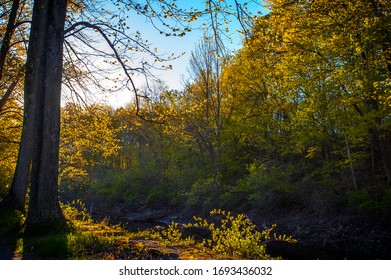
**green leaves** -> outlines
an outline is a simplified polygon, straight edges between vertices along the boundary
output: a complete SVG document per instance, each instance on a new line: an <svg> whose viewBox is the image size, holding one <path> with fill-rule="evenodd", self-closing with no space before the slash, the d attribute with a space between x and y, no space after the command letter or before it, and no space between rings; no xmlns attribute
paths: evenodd
<svg viewBox="0 0 391 280"><path fill-rule="evenodd" d="M272 257L266 253L266 244L272 240L292 243L298 242L290 236L273 234L275 235L271 237L271 233L276 227L276 225L272 225L272 227L268 229L260 231L258 229L244 214L240 214L233 216L231 212L219 209L215 209L210 212L211 216L220 218L218 223L209 222L205 219L195 218L196 222L194 226L207 227L211 233L211 237L203 241L204 246L211 249L213 252L224 257L231 257L235 259L272 259Z"/></svg>
<svg viewBox="0 0 391 280"><path fill-rule="evenodd" d="M90 176L94 169L107 165L110 159L118 155L118 151L120 150L119 141L116 137L116 131L113 127L109 108L99 105L94 105L83 109L82 107L75 104L68 104L63 108L62 115L60 153L60 178L62 183L74 185L83 184L87 181L92 179Z"/></svg>

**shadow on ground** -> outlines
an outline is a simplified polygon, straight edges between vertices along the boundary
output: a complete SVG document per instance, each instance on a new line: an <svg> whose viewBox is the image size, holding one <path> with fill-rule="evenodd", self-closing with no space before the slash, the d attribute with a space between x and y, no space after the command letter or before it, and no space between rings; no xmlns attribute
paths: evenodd
<svg viewBox="0 0 391 280"><path fill-rule="evenodd" d="M20 239L21 224L20 217L16 211L1 210L0 213L0 260L5 260L20 259L20 254L18 254L18 242Z"/></svg>
<svg viewBox="0 0 391 280"><path fill-rule="evenodd" d="M35 237L25 237L23 241L23 259L32 259L51 260L49 259L58 260L63 260L68 258L67 234L64 232L59 232L59 233Z"/></svg>

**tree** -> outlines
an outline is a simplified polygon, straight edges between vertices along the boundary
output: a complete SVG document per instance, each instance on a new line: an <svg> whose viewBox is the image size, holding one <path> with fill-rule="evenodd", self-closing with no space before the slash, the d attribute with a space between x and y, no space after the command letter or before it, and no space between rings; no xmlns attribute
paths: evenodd
<svg viewBox="0 0 391 280"><path fill-rule="evenodd" d="M7 25L6 30L2 39L2 42L0 50L0 80L2 79L3 75L3 69L4 67L7 54L10 48L12 36L15 30L15 24L20 1L18 0L14 0L16 1L13 1Z"/></svg>
<svg viewBox="0 0 391 280"><path fill-rule="evenodd" d="M24 116L22 133L16 170L9 196L17 208L23 209L29 176L31 181L29 207L26 224L26 231L44 230L50 230L53 224L60 224L64 222L58 199L58 150L60 131L60 104L62 73L62 66L65 17L67 4L65 0L53 1L39 0L34 2L26 65L24 92Z"/></svg>
<svg viewBox="0 0 391 280"><path fill-rule="evenodd" d="M190 61L189 71L191 81L186 88L186 104L194 109L186 108L194 113L187 114L189 124L188 128L189 132L193 134L209 153L211 175L216 179L221 170L221 153L222 145L221 141L222 127L222 108L223 94L220 88L220 78L222 65L224 62L224 58L219 56L217 43L211 38L204 37L202 41L192 53Z"/></svg>
<svg viewBox="0 0 391 280"><path fill-rule="evenodd" d="M24 38L26 35L27 24L26 15L28 10L26 1L14 0L16 1L8 1L0 5L1 12L0 25L0 31L5 35L1 37L0 58L0 112L4 109L6 103L11 97L24 75L25 42Z"/></svg>
<svg viewBox="0 0 391 280"><path fill-rule="evenodd" d="M344 3L337 1L318 1L314 4L310 1L270 1L272 10L269 19L270 26L273 27L275 36L279 38L281 63L280 70L292 88L301 89L291 92L301 97L302 115L296 114L295 119L300 122L309 117L317 121L318 133L313 135L324 135L318 151L325 152L329 156L338 151L332 149L330 143L340 138L345 145L345 157L349 157L350 143L356 142L357 155L369 149L370 153L365 152L371 163L372 175L385 177L390 181L390 171L389 152L386 147L387 132L385 128L389 111L386 100L389 81L390 23L389 1L348 1ZM310 102L319 108L306 110ZM344 141L346 135L351 141ZM322 30L318 34L314 30Z"/></svg>
<svg viewBox="0 0 391 280"><path fill-rule="evenodd" d="M72 191L75 195L79 191L84 191L83 187L94 180L98 180L104 177L106 169L112 168L120 150L119 142L116 138L117 130L113 128L111 111L110 107L95 104L84 108L74 103L68 103L62 108L61 117L60 165L59 173L60 181L60 185L63 192Z"/></svg>
<svg viewBox="0 0 391 280"><path fill-rule="evenodd" d="M19 100L21 89L20 83L24 74L24 60L25 50L23 42L23 37L25 34L25 19L26 1L3 1L0 5L0 100L0 120L1 124L0 141L0 179L0 190L6 194L12 182L12 179L15 168L20 135L22 107Z"/></svg>
<svg viewBox="0 0 391 280"><path fill-rule="evenodd" d="M16 164L18 151L19 142L22 124L22 118L21 114L22 110L21 105L14 101L8 101L2 111L0 111L0 196L0 200L6 195L12 183L12 180Z"/></svg>
<svg viewBox="0 0 391 280"><path fill-rule="evenodd" d="M231 60L231 64L223 72L223 84L230 102L234 103L231 119L237 129L232 129L248 147L258 152L254 156L262 162L279 159L294 164L301 175L324 183L326 189L336 184L341 189L354 191L367 184L383 185L389 180L389 150L387 145L389 137L389 52L390 24L389 1L291 1L268 1L271 13L256 19L251 35L246 39L243 49ZM334 178L343 179L344 184ZM295 174L290 175L297 178Z"/></svg>
<svg viewBox="0 0 391 280"><path fill-rule="evenodd" d="M10 194L17 208L23 208L28 185L30 179L30 197L27 221L29 229L43 223L61 223L62 217L58 201L58 159L60 116L60 104L61 82L63 72L63 45L66 45L66 70L71 69L63 75L67 81L75 81L82 87L82 79L73 78L80 74L86 77L103 69L96 68L88 56L102 57L108 65L117 65L124 73L123 87L133 91L135 95L136 113L142 117L139 112L141 98L131 76L138 72L148 76L154 64L141 58L139 66L134 66L131 53L140 52L149 54L156 62L165 63L168 59L156 54L150 47L147 41L142 39L140 33L136 32L130 35L128 31L127 13L133 11L146 17L156 29L166 36L181 36L190 31L189 23L204 15L208 16L220 11L229 15L228 9L232 11L233 7L216 5L213 1L208 1L206 10L201 12L195 9L185 10L178 7L174 1L115 1L112 6L107 6L104 1L70 1L67 7L67 1L50 1L40 0L34 2L26 65L24 108L24 121L17 166ZM105 42L108 48L98 48L94 40L98 38L90 35L97 34L101 41ZM78 94L79 89L75 89L71 83L68 87ZM171 65L163 65L162 68L169 69ZM99 86L99 79L93 78ZM235 6L241 11L236 0ZM113 11L117 6L119 11ZM84 48L78 48L84 43ZM240 17L236 11L235 16Z"/></svg>

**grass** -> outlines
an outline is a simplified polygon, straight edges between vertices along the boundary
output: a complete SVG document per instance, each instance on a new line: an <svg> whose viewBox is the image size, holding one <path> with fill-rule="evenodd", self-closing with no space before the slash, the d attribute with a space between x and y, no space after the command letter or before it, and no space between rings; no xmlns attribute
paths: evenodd
<svg viewBox="0 0 391 280"><path fill-rule="evenodd" d="M242 215L234 217L223 212L215 212L211 214L223 214L223 219L219 222L220 226L198 218L194 224L180 225L174 222L165 228L146 230L134 233L128 231L119 225L109 225L107 219L97 222L92 220L85 207L81 201L76 201L71 204L62 205L63 212L67 222L67 229L44 236L32 236L27 237L23 235L23 226L24 218L22 214L16 212L12 215L0 215L2 225L9 225L0 231L0 235L12 237L12 249L27 259L80 259L89 260L138 259L236 259L248 257L256 259L265 259L272 258L265 253L263 242L270 239L269 233L255 231L254 225ZM210 236L198 241L192 236L183 236L183 230L187 227L199 227L204 225L210 230ZM286 242L294 242L293 238L287 238ZM242 232L246 232L246 237L241 238ZM244 240L247 245L243 248ZM230 248L224 251L223 248Z"/></svg>
<svg viewBox="0 0 391 280"><path fill-rule="evenodd" d="M68 248L66 232L59 232L48 235L36 237L27 237L23 238L23 254L25 258L30 259L68 259Z"/></svg>
<svg viewBox="0 0 391 280"><path fill-rule="evenodd" d="M179 256L174 249L169 248L165 245L160 243L159 233L150 230L134 233L129 232L119 225L109 225L106 219L98 222L93 221L84 206L80 201L76 201L72 204L62 205L62 209L67 222L67 226L66 230L54 232L48 235L32 236L24 236L23 231L24 216L19 212L0 212L0 236L7 240L6 245L7 250L14 251L7 254L11 259L15 252L19 254L25 259L73 259L96 260L129 259L159 259L174 255Z"/></svg>

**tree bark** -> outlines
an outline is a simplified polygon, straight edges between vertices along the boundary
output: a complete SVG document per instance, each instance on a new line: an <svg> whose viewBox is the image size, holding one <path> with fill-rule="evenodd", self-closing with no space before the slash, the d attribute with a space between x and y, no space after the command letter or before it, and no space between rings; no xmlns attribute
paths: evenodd
<svg viewBox="0 0 391 280"><path fill-rule="evenodd" d="M17 170L13 186L20 181L20 187L25 192L27 179L26 174L30 174L30 196L25 233L40 231L51 231L54 224L63 224L64 220L58 200L58 173L59 151L60 119L60 108L64 31L66 8L66 0L36 0L34 4L30 40L26 65L25 88L25 110L24 123Z"/></svg>
<svg viewBox="0 0 391 280"><path fill-rule="evenodd" d="M356 191L358 190L357 181L353 164L351 156L350 147L348 139L346 132L347 131L344 131L344 135L346 148L347 152L347 157L349 161L349 165L352 177L352 179L355 192Z"/></svg>
<svg viewBox="0 0 391 280"><path fill-rule="evenodd" d="M48 5L43 5L41 1L35 1L33 12L32 20L26 64L24 90L24 112L22 134L19 148L18 159L11 188L5 200L8 207L24 210L31 166L31 159L33 147L33 140L35 137L36 130L34 121L36 108L36 103L38 99L38 95L42 94L41 86L43 83L46 39L47 35L46 32L48 20L40 14L47 14Z"/></svg>

